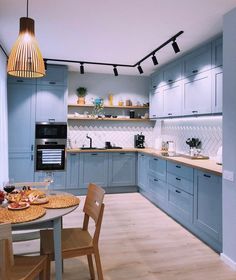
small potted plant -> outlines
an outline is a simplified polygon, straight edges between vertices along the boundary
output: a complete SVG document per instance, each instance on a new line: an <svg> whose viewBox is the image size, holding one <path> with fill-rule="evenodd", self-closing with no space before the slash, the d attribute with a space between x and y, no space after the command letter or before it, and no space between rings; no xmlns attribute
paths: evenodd
<svg viewBox="0 0 236 280"><path fill-rule="evenodd" d="M83 87L78 87L76 91L77 91L78 101L77 99L77 104L83 105L84 103L85 105L85 97L87 93L87 88Z"/></svg>

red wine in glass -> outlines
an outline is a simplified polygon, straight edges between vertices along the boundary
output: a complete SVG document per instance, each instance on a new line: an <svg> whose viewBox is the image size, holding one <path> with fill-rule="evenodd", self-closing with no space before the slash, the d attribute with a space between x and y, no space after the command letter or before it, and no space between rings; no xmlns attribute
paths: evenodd
<svg viewBox="0 0 236 280"><path fill-rule="evenodd" d="M4 192L5 190L7 193L11 193L15 188L15 186L11 185L6 185L8 186L4 186L3 190L4 188Z"/></svg>

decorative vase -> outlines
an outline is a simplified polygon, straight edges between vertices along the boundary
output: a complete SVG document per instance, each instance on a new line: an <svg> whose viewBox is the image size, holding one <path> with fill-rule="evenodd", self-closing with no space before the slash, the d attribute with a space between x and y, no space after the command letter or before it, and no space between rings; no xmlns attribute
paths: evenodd
<svg viewBox="0 0 236 280"><path fill-rule="evenodd" d="M82 105L86 104L85 103L85 97L79 97L77 101L77 104Z"/></svg>

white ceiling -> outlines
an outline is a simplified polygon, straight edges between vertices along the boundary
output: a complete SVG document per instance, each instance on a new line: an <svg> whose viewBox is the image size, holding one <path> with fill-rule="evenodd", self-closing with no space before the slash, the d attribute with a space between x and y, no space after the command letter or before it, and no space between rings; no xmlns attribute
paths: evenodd
<svg viewBox="0 0 236 280"><path fill-rule="evenodd" d="M236 6L236 0L137 0L59 0L29 0L29 16L35 20L36 37L39 43L43 57L62 59L91 61L127 64L134 64L143 57L181 30L185 31L177 41L182 51L180 54L175 55L170 44L157 53L157 57L161 66L162 65L222 32L222 16ZM26 0L0 0L0 42L8 53L17 37L19 29L19 18L26 15ZM85 72L113 73L111 67L103 66L85 65ZM151 59L147 59L142 65L145 75L152 73L157 67L153 66ZM136 68L118 68L119 74L139 75ZM70 70L77 70L79 65L71 63Z"/></svg>

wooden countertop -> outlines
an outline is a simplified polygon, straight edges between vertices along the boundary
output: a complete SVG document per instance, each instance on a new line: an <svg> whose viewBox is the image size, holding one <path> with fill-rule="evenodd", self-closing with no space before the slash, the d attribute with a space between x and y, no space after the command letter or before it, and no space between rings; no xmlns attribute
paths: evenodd
<svg viewBox="0 0 236 280"><path fill-rule="evenodd" d="M161 155L161 152L155 149L151 148L140 149L136 148L111 149L101 149L83 150L78 148L76 149L67 149L68 154L69 153L78 153L99 152L136 152L148 154L154 156L156 156L160 158L174 162L180 163L190 167L196 168L206 172L214 173L216 175L222 176L222 166L217 164L214 160L208 159L201 160L197 159L189 159L179 156L165 156Z"/></svg>

